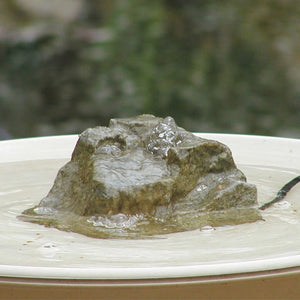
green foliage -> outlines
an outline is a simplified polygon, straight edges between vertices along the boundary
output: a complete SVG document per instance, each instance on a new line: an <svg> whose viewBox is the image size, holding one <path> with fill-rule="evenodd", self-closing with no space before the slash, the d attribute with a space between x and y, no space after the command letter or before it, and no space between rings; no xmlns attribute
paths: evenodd
<svg viewBox="0 0 300 300"><path fill-rule="evenodd" d="M101 7L103 11L97 23L97 14L91 8L84 18L58 31L43 32L31 41L14 42L7 40L0 47L0 121L16 136L80 132L87 127L107 123L109 118L147 113L163 116L172 115L180 125L190 130L264 134L275 134L299 128L300 110L300 90L298 82L300 75L296 66L299 62L296 37L299 32L299 8L294 1L225 1L159 0L109 0L93 2L93 7ZM17 116L17 120L12 121L11 115Z"/></svg>
<svg viewBox="0 0 300 300"><path fill-rule="evenodd" d="M273 29L276 25L287 21L287 11L280 15L278 7L268 2L261 4L257 3L257 9L253 11L249 10L249 5L238 6L235 2L204 1L117 1L113 18L112 29L115 37L110 49L110 63L108 69L118 73L120 81L116 82L121 92L116 98L124 114L147 112L157 114L172 114L178 122L194 130L212 130L271 134L299 106L292 100L296 98L295 91L286 75L287 69L272 43L275 37L281 34L281 27L278 33ZM264 18L274 14L277 18L271 25ZM132 107L125 107L130 102ZM129 92L125 89L129 86ZM299 117L299 113L294 120Z"/></svg>

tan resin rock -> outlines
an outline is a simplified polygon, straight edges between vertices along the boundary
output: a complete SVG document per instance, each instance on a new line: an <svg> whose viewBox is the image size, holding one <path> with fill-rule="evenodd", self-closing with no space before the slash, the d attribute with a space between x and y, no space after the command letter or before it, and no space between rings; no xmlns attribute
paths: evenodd
<svg viewBox="0 0 300 300"><path fill-rule="evenodd" d="M252 222L261 218L256 208L257 202L256 186L246 182L244 174L237 169L228 147L218 142L201 138L177 126L171 116L164 119L148 115L142 115L134 118L122 119L112 119L108 127L99 127L88 129L81 134L73 153L71 161L61 168L49 193L37 206L24 212L23 219L95 237L138 237L196 229L206 225L215 226Z"/></svg>

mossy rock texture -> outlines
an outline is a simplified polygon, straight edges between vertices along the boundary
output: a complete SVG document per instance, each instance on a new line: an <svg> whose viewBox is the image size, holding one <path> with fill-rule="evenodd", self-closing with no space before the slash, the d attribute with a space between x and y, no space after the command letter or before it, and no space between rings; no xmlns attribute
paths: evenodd
<svg viewBox="0 0 300 300"><path fill-rule="evenodd" d="M172 117L160 118L150 115L141 115L133 118L111 120L108 127L89 128L80 135L70 161L59 170L53 186L47 196L35 207L25 211L22 216L24 220L55 227L62 230L72 231L99 238L137 238L196 229L206 225L215 226L238 224L257 221L262 218L257 209L257 191L255 186L246 182L246 177L235 165L230 149L222 143L201 138L177 126Z"/></svg>

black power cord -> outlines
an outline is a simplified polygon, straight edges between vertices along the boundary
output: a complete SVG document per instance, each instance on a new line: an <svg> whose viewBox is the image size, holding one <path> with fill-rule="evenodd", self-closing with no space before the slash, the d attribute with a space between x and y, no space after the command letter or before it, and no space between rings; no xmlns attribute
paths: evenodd
<svg viewBox="0 0 300 300"><path fill-rule="evenodd" d="M275 198L271 201L264 204L260 207L259 208L260 210L264 210L268 208L273 205L273 204L278 202L282 200L291 189L299 182L300 182L300 175L296 177L283 186L278 192Z"/></svg>

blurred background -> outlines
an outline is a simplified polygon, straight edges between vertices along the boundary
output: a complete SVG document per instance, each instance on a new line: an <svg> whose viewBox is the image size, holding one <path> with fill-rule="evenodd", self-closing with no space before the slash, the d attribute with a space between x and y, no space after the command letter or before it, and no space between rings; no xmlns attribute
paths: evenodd
<svg viewBox="0 0 300 300"><path fill-rule="evenodd" d="M300 6L298 0L150 0L0 0L0 139L78 133L89 127L107 124L111 117L126 117L148 112L162 117L172 115L179 125L190 131L254 134L283 136L300 138Z"/></svg>

